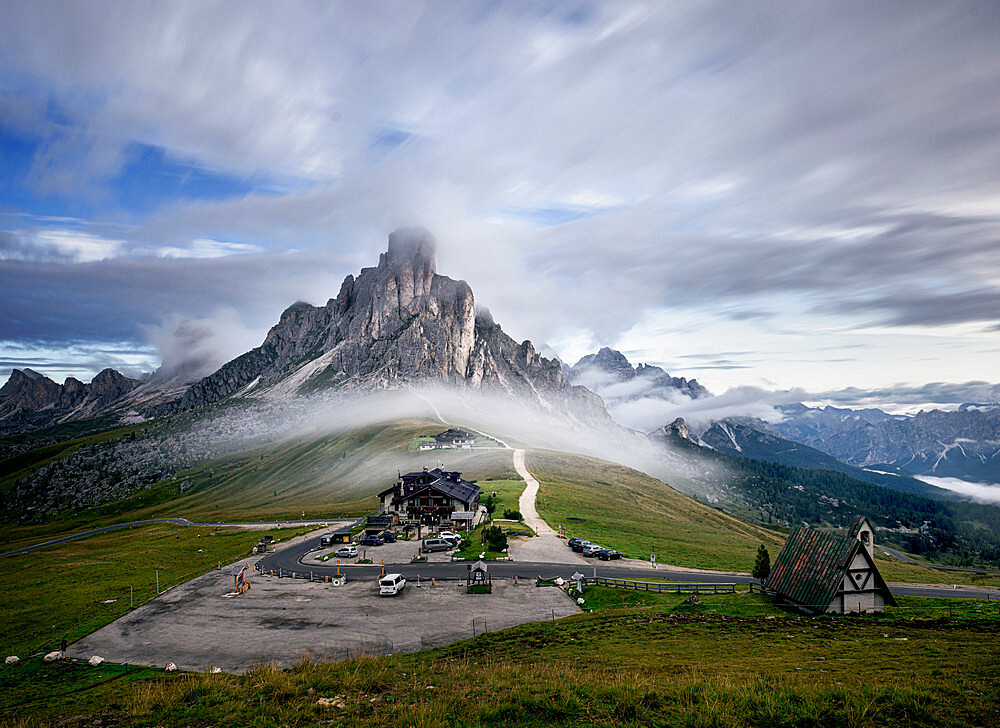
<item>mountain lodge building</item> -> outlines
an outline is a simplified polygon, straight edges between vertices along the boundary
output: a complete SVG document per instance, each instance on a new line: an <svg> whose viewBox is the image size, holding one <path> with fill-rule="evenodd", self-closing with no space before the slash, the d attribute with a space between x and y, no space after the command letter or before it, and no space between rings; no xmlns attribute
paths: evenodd
<svg viewBox="0 0 1000 728"><path fill-rule="evenodd" d="M437 468L430 470L424 468L422 472L400 474L396 483L379 494L383 513L396 516L400 519L431 525L451 518L454 511L475 512L479 506L480 487L472 482L461 479L461 473Z"/></svg>
<svg viewBox="0 0 1000 728"><path fill-rule="evenodd" d="M806 612L835 614L883 612L885 604L896 605L894 598L873 561L874 529L869 520L862 516L855 521L847 537L803 527L796 527L789 536L776 560L765 585L782 600Z"/></svg>
<svg viewBox="0 0 1000 728"><path fill-rule="evenodd" d="M433 436L433 441L429 440L421 443L419 447L420 450L440 449L472 449L475 444L475 435L460 429L450 428Z"/></svg>

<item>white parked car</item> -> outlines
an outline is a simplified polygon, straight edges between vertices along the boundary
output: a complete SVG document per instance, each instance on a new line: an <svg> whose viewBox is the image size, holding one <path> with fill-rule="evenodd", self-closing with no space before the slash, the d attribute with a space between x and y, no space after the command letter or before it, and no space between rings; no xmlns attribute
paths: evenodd
<svg viewBox="0 0 1000 728"><path fill-rule="evenodd" d="M379 579L379 594L382 596L394 596L402 592L406 585L406 579L400 574L397 573L393 574L387 574Z"/></svg>
<svg viewBox="0 0 1000 728"><path fill-rule="evenodd" d="M341 558L352 558L358 556L359 551L356 545L351 544L342 546L335 551L335 556Z"/></svg>
<svg viewBox="0 0 1000 728"><path fill-rule="evenodd" d="M438 538L440 538L451 542L457 546L461 540L462 536L456 533L449 531L443 531L438 534Z"/></svg>

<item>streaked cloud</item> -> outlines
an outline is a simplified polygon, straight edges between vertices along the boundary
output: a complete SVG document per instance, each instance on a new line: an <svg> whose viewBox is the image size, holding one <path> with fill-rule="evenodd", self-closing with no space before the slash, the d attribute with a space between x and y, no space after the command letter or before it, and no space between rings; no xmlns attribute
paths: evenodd
<svg viewBox="0 0 1000 728"><path fill-rule="evenodd" d="M854 382L880 390L904 382L988 378L998 360L987 345L1000 322L1000 55L996 45L1000 8L984 3L819 5L633 2L598 4L469 3L424 5L404 2L233 7L226 3L12 4L0 31L0 275L5 313L0 336L11 342L82 340L149 343L148 332L234 309L246 331L261 332L295 299L325 302L345 275L374 262L390 229L421 223L440 241L439 271L469 280L479 299L513 336L550 344L568 360L606 343L722 392L728 387L832 389ZM849 357L821 351L829 343L851 348ZM734 343L750 354L710 356Z"/></svg>

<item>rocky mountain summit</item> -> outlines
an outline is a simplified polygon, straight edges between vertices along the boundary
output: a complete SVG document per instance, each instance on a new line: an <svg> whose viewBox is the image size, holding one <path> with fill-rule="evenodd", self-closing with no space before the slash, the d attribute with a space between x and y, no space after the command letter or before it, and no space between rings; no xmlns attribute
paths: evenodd
<svg viewBox="0 0 1000 728"><path fill-rule="evenodd" d="M597 353L584 356L574 365L568 369L567 377L571 382L585 386L610 400L629 400L645 397L672 399L679 395L694 399L710 395L708 390L695 380L671 376L660 367L641 363L635 366L620 352L603 346Z"/></svg>
<svg viewBox="0 0 1000 728"><path fill-rule="evenodd" d="M413 383L429 383L514 396L553 412L569 414L587 422L611 422L603 402L596 394L565 380L559 360L542 357L528 340L518 344L501 329L486 309L478 309L469 284L436 273L434 238L425 229L405 228L392 233L377 266L346 277L336 298L319 307L299 301L285 310L262 344L192 384L177 378L151 376L145 383L130 379L111 369L101 372L90 386L71 378L62 386L32 370L16 370L0 393L0 417L5 433L34 429L59 422L96 416L111 410L156 416L198 407L234 396L281 398L333 389L346 391L393 388Z"/></svg>
<svg viewBox="0 0 1000 728"><path fill-rule="evenodd" d="M407 228L390 234L387 252L382 254L377 266L346 277L337 296L321 307L299 302L286 309L260 346L231 361L190 388L181 402L184 407L198 406L231 396L283 396L332 388L347 389L391 388L407 383L420 382L503 392L590 420L608 418L601 399L583 387L573 386L563 377L559 362L539 356L529 340L519 344L505 334L486 310L478 310L469 284L436 273L434 239L425 229Z"/></svg>
<svg viewBox="0 0 1000 728"><path fill-rule="evenodd" d="M88 385L73 377L68 377L62 385L31 369L13 369L10 377L0 390L0 433L4 434L67 421L98 416L140 385L140 381L126 377L117 371L109 368L101 370Z"/></svg>
<svg viewBox="0 0 1000 728"><path fill-rule="evenodd" d="M673 439L681 439L695 442L691 435L689 428L684 418L678 417L669 424L665 425L649 434L648 437L654 440L665 441L670 441Z"/></svg>
<svg viewBox="0 0 1000 728"><path fill-rule="evenodd" d="M652 423L648 414L641 414L650 410L662 410L664 405L710 396L708 391L697 380L671 376L660 367L641 363L635 366L619 351L604 347L596 353L582 357L575 365L565 368L567 380L573 384L583 386L600 395L611 414L623 425L641 430L647 430Z"/></svg>

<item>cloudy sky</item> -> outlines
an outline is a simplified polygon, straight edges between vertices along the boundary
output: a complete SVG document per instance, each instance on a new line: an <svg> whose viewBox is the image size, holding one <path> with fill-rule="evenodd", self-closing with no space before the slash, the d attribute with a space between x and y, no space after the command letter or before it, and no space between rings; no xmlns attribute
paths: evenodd
<svg viewBox="0 0 1000 728"><path fill-rule="evenodd" d="M741 3L616 2L601 3L60 3L6 2L0 40L0 382L12 367L29 366L60 380L71 374L86 380L105 365L139 373L192 353L222 361L257 344L285 307L298 299L320 304L335 294L344 275L375 263L392 228L423 224L439 238L438 271L465 280L510 334L550 346L569 362L605 344L699 381L718 394L734 387L795 388L836 401L949 404L997 391L1000 334L1000 4L983 2Z"/></svg>

